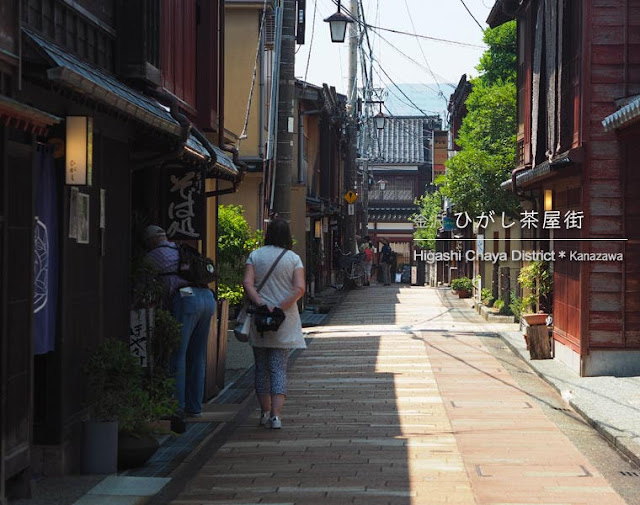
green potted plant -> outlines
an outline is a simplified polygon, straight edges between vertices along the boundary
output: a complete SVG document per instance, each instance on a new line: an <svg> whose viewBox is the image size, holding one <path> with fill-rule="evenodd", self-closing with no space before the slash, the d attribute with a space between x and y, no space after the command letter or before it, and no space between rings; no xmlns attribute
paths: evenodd
<svg viewBox="0 0 640 505"><path fill-rule="evenodd" d="M132 355L126 343L118 339L107 339L90 356L84 369L94 401L90 407L90 419L85 426L85 473L113 473L119 468L129 468L143 464L158 448L158 442L154 434L157 429L155 424L158 420L173 415L177 406L173 394L173 381L167 378L164 363L149 369L141 367L136 357ZM159 354L158 361L168 360L170 353L165 351L164 355Z"/></svg>
<svg viewBox="0 0 640 505"><path fill-rule="evenodd" d="M531 350L533 359L534 351L531 347L532 338L535 338L535 352L536 358L551 358L551 347L547 341L549 336L546 326L550 314L551 298L553 287L553 276L549 269L548 261L535 261L522 268L518 277L518 281L527 294L522 298L521 325L527 348ZM538 348L543 349L539 353ZM544 330L539 329L544 326Z"/></svg>
<svg viewBox="0 0 640 505"><path fill-rule="evenodd" d="M549 314L550 302L550 298L553 287L553 276L549 269L549 263L542 261L535 261L521 269L518 277L518 281L523 289L528 293L523 299L523 317L528 325L546 324L546 319Z"/></svg>
<svg viewBox="0 0 640 505"><path fill-rule="evenodd" d="M90 355L84 370L94 400L89 408L90 419L84 425L84 472L89 473L114 473L117 469L117 455L119 423L123 416L123 410L129 403L130 391L139 388L140 368L124 342L114 339L107 339Z"/></svg>
<svg viewBox="0 0 640 505"><path fill-rule="evenodd" d="M473 283L471 279L467 277L460 277L452 280L451 285L452 289L457 292L459 298L470 298L473 288Z"/></svg>
<svg viewBox="0 0 640 505"><path fill-rule="evenodd" d="M181 326L168 311L157 308L154 312L154 326L148 343L149 359L149 366L145 368L138 366L141 376L140 387L132 390L122 409L119 430L118 467L122 469L142 466L158 448L156 433L169 431L169 421L160 421L169 419L177 410L177 402L174 396L174 382L169 376L169 366L172 353L181 343Z"/></svg>
<svg viewBox="0 0 640 505"><path fill-rule="evenodd" d="M481 297L482 303L488 307L492 307L495 301L494 297L492 295L491 289L487 288L482 288L481 293Z"/></svg>

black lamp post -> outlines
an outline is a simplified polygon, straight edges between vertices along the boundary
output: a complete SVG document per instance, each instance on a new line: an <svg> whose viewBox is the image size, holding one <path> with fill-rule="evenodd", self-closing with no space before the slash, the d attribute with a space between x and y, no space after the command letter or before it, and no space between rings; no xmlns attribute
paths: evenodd
<svg viewBox="0 0 640 505"><path fill-rule="evenodd" d="M333 43L343 43L345 39L346 29L348 23L353 23L353 19L341 12L341 0L338 0L338 11L323 21L330 23L331 38Z"/></svg>

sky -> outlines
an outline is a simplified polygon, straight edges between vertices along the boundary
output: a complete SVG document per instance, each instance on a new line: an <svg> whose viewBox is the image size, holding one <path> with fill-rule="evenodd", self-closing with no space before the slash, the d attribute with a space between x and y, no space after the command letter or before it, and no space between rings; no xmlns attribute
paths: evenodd
<svg viewBox="0 0 640 505"><path fill-rule="evenodd" d="M420 109L429 114L444 112L449 97L463 74L474 77L478 73L475 69L484 50L483 34L479 26L465 9L463 1L483 28L487 27L486 20L495 0L362 0L367 24L475 45L480 47L470 47L381 31L369 31L375 57L384 71L374 65L374 85L388 89L388 104L394 115L409 114L422 114L390 83L418 85L407 87L400 86ZM348 43L339 44L331 42L328 23L322 21L338 9L332 0L307 0L306 45L297 46L295 76L317 85L325 83L335 86L339 92L346 93L348 84ZM351 0L342 0L343 7L350 9ZM362 85L359 74L358 86Z"/></svg>

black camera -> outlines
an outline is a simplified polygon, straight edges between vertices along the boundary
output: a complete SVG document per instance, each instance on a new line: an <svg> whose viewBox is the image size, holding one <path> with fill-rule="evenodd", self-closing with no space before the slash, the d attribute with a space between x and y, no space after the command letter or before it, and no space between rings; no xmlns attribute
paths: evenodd
<svg viewBox="0 0 640 505"><path fill-rule="evenodd" d="M258 331L262 333L269 331L277 331L286 317L281 308L275 307L271 312L266 305L258 307L254 310L254 322Z"/></svg>

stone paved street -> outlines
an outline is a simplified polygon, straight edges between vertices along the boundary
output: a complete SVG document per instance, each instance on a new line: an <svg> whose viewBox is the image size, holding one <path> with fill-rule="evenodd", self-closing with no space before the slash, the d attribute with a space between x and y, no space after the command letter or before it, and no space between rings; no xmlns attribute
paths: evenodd
<svg viewBox="0 0 640 505"><path fill-rule="evenodd" d="M326 324L311 330L309 346L290 367L288 398L283 413L283 430L272 430L258 427L258 409L210 459L173 503L177 505L214 504L376 504L587 505L620 505L625 503L595 468L518 385L474 333L489 328L460 302L437 289L393 286L351 291Z"/></svg>

